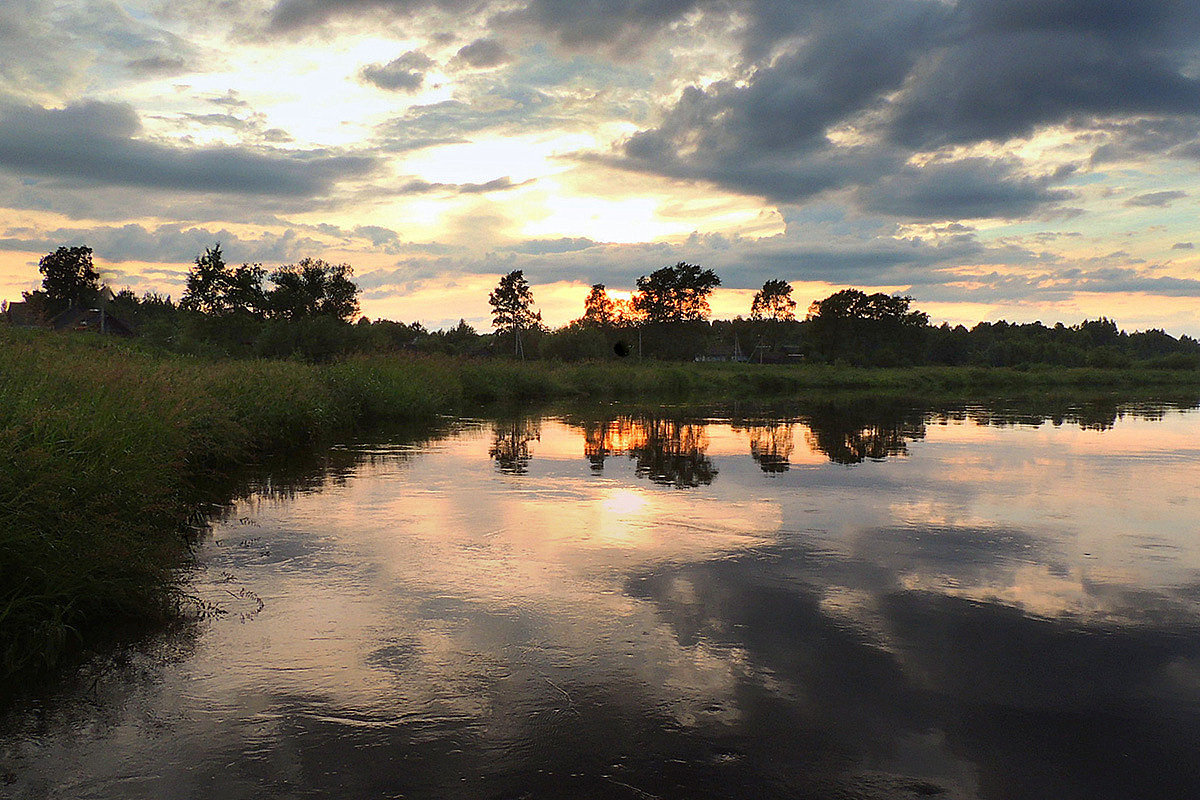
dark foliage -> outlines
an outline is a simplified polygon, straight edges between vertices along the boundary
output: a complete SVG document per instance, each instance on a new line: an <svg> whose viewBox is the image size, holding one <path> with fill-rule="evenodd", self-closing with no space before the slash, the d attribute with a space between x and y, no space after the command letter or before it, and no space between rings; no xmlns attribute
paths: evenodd
<svg viewBox="0 0 1200 800"><path fill-rule="evenodd" d="M93 265L91 248L84 246L74 247L61 247L39 260L39 271L43 276L43 288L47 310L51 314L56 314L69 307L91 304L100 293L99 276Z"/></svg>

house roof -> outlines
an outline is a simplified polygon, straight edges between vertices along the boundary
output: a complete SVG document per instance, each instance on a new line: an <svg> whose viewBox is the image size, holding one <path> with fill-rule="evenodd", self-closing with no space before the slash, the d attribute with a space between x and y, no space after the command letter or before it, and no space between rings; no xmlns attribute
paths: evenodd
<svg viewBox="0 0 1200 800"><path fill-rule="evenodd" d="M107 312L103 312L99 309L79 307L72 307L61 313L52 320L51 325L55 330L91 330L123 336L132 337L135 333L131 325Z"/></svg>

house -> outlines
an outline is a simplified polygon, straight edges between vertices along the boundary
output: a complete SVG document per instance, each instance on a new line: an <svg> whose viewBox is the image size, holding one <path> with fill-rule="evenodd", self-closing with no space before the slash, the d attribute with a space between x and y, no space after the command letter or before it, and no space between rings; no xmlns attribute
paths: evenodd
<svg viewBox="0 0 1200 800"><path fill-rule="evenodd" d="M36 328L45 327L45 322L39 308L32 303L26 302L7 303L3 311L3 319L5 323L13 327L28 328Z"/></svg>
<svg viewBox="0 0 1200 800"><path fill-rule="evenodd" d="M126 337L132 337L136 334L131 325L107 312L105 308L95 308L73 307L61 313L51 321L50 326L57 331L87 331Z"/></svg>
<svg viewBox="0 0 1200 800"><path fill-rule="evenodd" d="M735 336L732 348L717 346L709 346L704 352L697 354L694 358L694 362L746 362L750 360L742 351L738 338Z"/></svg>

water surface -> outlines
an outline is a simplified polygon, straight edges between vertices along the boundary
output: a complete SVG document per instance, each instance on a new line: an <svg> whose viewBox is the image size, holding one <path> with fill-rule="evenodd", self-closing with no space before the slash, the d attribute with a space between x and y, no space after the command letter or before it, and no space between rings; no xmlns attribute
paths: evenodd
<svg viewBox="0 0 1200 800"><path fill-rule="evenodd" d="M190 632L161 638L94 669L84 686L21 711L0 739L6 792L18 798L371 797L442 798L905 798L1200 797L1200 412L1149 407L1074 409L1051 416L1004 408L922 409L830 406L791 413L703 416L672 410L455 421L434 441L359 444L336 449L316 479L264 485L234 507L203 542L189 589L207 615Z"/></svg>

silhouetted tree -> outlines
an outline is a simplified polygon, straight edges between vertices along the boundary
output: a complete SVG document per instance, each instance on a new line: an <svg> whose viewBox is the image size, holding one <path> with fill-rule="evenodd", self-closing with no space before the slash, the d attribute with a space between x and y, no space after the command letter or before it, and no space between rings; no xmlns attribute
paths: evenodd
<svg viewBox="0 0 1200 800"><path fill-rule="evenodd" d="M928 314L910 309L912 298L878 293L869 295L857 289L844 289L812 304L808 314L809 337L818 354L829 360L845 358L857 363L890 364L915 361L923 354L922 337L928 325Z"/></svg>
<svg viewBox="0 0 1200 800"><path fill-rule="evenodd" d="M489 303L492 307L493 325L499 333L514 333L514 353L524 358L521 336L522 330L540 326L541 318L540 314L533 311L533 293L521 270L516 270L501 278L496 288L489 296Z"/></svg>
<svg viewBox="0 0 1200 800"><path fill-rule="evenodd" d="M189 272L184 293L178 306L182 309L216 316L234 313L242 313L260 317L267 312L267 299L263 284L265 269L260 265L243 264L237 267L231 267L225 263L219 242L196 258L194 266Z"/></svg>
<svg viewBox="0 0 1200 800"><path fill-rule="evenodd" d="M796 303L791 297L792 288L787 282L780 279L772 279L765 282L762 288L753 299L751 309L751 319L756 320L768 319L782 322L794 320Z"/></svg>
<svg viewBox="0 0 1200 800"><path fill-rule="evenodd" d="M228 268L224 261L219 242L195 259L194 265L189 271L184 291L179 304L182 309L208 314L219 314L225 310L225 286L228 280Z"/></svg>
<svg viewBox="0 0 1200 800"><path fill-rule="evenodd" d="M591 291L585 300L582 320L587 323L604 327L612 326L616 322L614 301L607 295L605 284L596 284L591 287Z"/></svg>
<svg viewBox="0 0 1200 800"><path fill-rule="evenodd" d="M637 280L637 293L634 298L634 306L644 314L649 322L665 322L698 321L706 319L710 312L708 297L716 286L720 286L720 278L711 270L702 270L699 266L680 262L672 267L665 267Z"/></svg>
<svg viewBox="0 0 1200 800"><path fill-rule="evenodd" d="M92 258L93 251L89 246L61 247L40 259L39 270L43 277L43 287L46 297L47 310L52 314L73 306L90 304L100 293L99 276L93 265Z"/></svg>
<svg viewBox="0 0 1200 800"><path fill-rule="evenodd" d="M321 316L343 321L351 319L359 310L357 295L360 289L350 279L354 269L348 264L331 264L320 259L305 258L295 265L286 265L271 273L270 280L275 286L266 294L267 305L273 316L288 319Z"/></svg>

